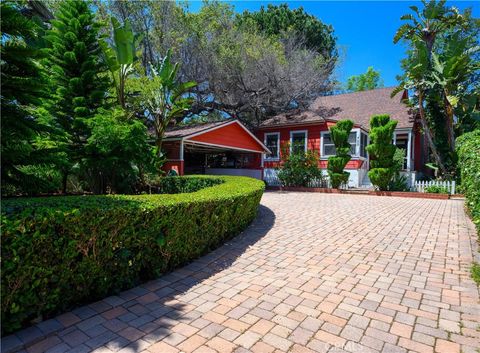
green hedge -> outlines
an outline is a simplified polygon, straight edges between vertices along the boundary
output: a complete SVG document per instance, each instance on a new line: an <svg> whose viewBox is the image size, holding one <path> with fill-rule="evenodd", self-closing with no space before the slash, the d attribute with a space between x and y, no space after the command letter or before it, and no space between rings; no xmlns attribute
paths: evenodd
<svg viewBox="0 0 480 353"><path fill-rule="evenodd" d="M480 130L476 130L472 132L464 134L457 139L458 164L460 169L461 181L461 186L466 198L466 204L472 216L473 221L476 226L478 231L480 232Z"/></svg>
<svg viewBox="0 0 480 353"><path fill-rule="evenodd" d="M254 219L264 188L264 182L250 178L221 176L217 177L202 177L222 181L220 184L191 193L163 195L123 195L48 197L4 200L2 206L1 224L2 228L2 268L1 279L2 329L5 334L26 325L39 316L48 317L80 304L93 301L156 277L201 255L216 247L245 228Z"/></svg>
<svg viewBox="0 0 480 353"><path fill-rule="evenodd" d="M466 204L475 225L477 229L477 233L480 238L480 130L475 130L475 131L464 134L457 139L458 165L460 169L461 182L461 186L466 198ZM480 264L476 263L472 267L471 271L473 279L480 285Z"/></svg>
<svg viewBox="0 0 480 353"><path fill-rule="evenodd" d="M198 191L206 187L217 185L223 183L223 180L219 178L207 177L202 177L196 176L190 177L169 176L167 177L163 177L159 179L158 184L152 187L152 192L156 193L165 194L189 193Z"/></svg>

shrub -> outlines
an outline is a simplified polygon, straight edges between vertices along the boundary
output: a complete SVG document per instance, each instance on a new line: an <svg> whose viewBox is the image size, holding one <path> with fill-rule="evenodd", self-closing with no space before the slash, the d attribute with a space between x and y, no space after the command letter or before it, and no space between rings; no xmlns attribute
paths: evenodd
<svg viewBox="0 0 480 353"><path fill-rule="evenodd" d="M158 180L158 184L151 188L153 193L168 194L187 193L194 192L198 191L204 188L209 187L220 184L224 182L222 179L216 178L194 177L189 177L170 176L166 177L163 177Z"/></svg>
<svg viewBox="0 0 480 353"><path fill-rule="evenodd" d="M294 186L309 187L313 181L319 182L319 184L323 184L323 175L318 166L319 159L317 154L312 151L308 151L305 153L295 153L289 154L283 162L278 172L278 176L283 186Z"/></svg>
<svg viewBox="0 0 480 353"><path fill-rule="evenodd" d="M142 282L156 277L203 254L243 230L254 219L264 188L264 182L250 178L221 176L202 178L220 180L220 184L191 193L164 195L125 195L67 196L11 199L3 201L1 218L2 262L1 284L2 330L12 332L39 316L48 317L82 303L89 302L137 285Z"/></svg>
<svg viewBox="0 0 480 353"><path fill-rule="evenodd" d="M479 233L480 235L480 130L476 130L458 137L457 142L458 164L460 168L461 185L466 198L466 204Z"/></svg>
<svg viewBox="0 0 480 353"><path fill-rule="evenodd" d="M448 188L443 186L434 185L430 185L424 189L426 193L446 194L448 194L450 193Z"/></svg>
<svg viewBox="0 0 480 353"><path fill-rule="evenodd" d="M480 130L475 130L459 137L456 142L457 146L458 160L458 164L460 169L461 185L466 198L466 205L477 229L477 233L480 238ZM472 278L480 285L480 264L474 264L471 270Z"/></svg>
<svg viewBox="0 0 480 353"><path fill-rule="evenodd" d="M390 115L376 115L371 118L370 123L370 134L371 144L366 147L371 159L371 169L368 173L368 175L373 185L374 185L381 190L387 190L390 181L395 173L395 167L394 156L396 148L392 143L392 137L398 121L390 120Z"/></svg>
<svg viewBox="0 0 480 353"><path fill-rule="evenodd" d="M353 122L350 120L340 120L336 124L330 128L330 134L335 146L336 155L328 158L328 164L327 169L331 184L333 188L338 188L342 185L347 183L349 178L350 173L344 171L345 165L351 160L351 155L349 154L351 146L348 140L350 132L353 127Z"/></svg>

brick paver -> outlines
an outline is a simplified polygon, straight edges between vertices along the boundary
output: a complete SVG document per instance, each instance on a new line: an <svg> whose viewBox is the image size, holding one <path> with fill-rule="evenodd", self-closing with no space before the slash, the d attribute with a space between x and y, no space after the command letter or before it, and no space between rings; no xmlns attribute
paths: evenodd
<svg viewBox="0 0 480 353"><path fill-rule="evenodd" d="M454 352L473 353L480 345L479 317L480 310L478 289L468 275L475 248L475 229L465 214L462 201L306 193L269 192L264 195L258 218L244 233L213 252L174 272L138 287L81 308L3 339L2 352L21 345L28 352L219 352L414 352Z"/></svg>

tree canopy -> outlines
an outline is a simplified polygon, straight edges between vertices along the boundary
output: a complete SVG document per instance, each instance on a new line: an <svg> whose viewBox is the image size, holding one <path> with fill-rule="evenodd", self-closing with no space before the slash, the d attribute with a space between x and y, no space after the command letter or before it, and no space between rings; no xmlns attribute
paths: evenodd
<svg viewBox="0 0 480 353"><path fill-rule="evenodd" d="M372 66L368 67L366 72L358 75L349 76L346 87L347 91L355 92L374 89L376 88L383 87L383 82L381 78L380 71L375 70Z"/></svg>

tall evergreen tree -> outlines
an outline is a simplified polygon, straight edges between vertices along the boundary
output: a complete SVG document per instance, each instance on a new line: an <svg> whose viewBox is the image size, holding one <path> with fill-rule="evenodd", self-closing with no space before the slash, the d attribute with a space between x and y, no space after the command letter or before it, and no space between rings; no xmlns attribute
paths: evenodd
<svg viewBox="0 0 480 353"><path fill-rule="evenodd" d="M42 72L39 62L41 54L37 47L39 35L42 31L41 26L31 19L23 15L22 3L13 1L1 1L1 8L1 85L1 155L2 159L1 166L2 194L9 193L27 192L39 188L41 180L28 171L29 167L40 165L46 161L47 153L34 144L39 135L46 133L45 126L39 123L36 107L41 104L41 99L45 94L45 77Z"/></svg>
<svg viewBox="0 0 480 353"><path fill-rule="evenodd" d="M57 128L63 133L63 143L66 159L62 167L63 179L63 191L66 192L66 181L73 165L79 161L85 154L85 143L90 134L88 120L95 116L99 108L104 107L109 84L106 65L102 59L102 53L99 43L99 25L94 19L89 2L66 0L59 7L56 13L56 19L52 21L52 27L45 36L49 44L47 64L50 70L52 86L52 102L49 106L50 113L54 116Z"/></svg>

